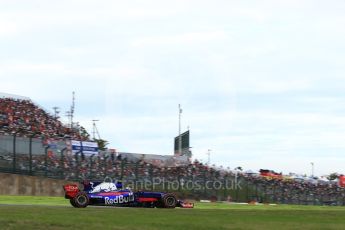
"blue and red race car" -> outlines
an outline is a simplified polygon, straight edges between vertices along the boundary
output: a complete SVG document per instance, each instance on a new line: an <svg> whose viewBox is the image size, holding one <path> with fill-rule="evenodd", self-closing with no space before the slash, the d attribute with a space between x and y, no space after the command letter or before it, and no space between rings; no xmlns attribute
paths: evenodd
<svg viewBox="0 0 345 230"><path fill-rule="evenodd" d="M178 207L185 208L193 208L195 204L185 202L178 200L175 195L171 193L157 192L147 192L141 191L133 192L130 188L123 189L121 183L99 182L83 182L83 190L80 190L78 184L68 184L63 186L65 193L65 198L70 200L71 206L78 208L84 208L90 205L108 206L129 207L172 208Z"/></svg>

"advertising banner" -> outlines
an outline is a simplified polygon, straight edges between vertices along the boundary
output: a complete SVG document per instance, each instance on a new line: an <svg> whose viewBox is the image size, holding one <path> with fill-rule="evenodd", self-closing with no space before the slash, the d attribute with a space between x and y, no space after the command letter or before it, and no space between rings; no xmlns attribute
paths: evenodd
<svg viewBox="0 0 345 230"><path fill-rule="evenodd" d="M95 142L76 141L75 141L73 140L71 141L72 147L72 153L76 154L77 153L82 153L85 155L99 154L98 153L98 144Z"/></svg>

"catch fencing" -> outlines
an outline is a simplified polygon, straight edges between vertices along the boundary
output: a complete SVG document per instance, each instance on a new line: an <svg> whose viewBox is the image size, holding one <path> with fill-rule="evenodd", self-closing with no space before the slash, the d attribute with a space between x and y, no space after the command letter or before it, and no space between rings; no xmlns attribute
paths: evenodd
<svg viewBox="0 0 345 230"><path fill-rule="evenodd" d="M150 155L125 153L118 153L110 151L102 151L96 154L86 156L79 152L75 154L68 150L64 140L55 141L52 145L38 138L20 137L13 135L0 135L0 172L20 174L75 181L89 180L98 181L122 181L124 185L137 190L156 190L176 193L181 197L195 199L208 199L216 201L251 202L314 205L345 205L345 193L343 188L337 188L331 191L326 189L322 192L315 193L316 190L292 191L287 191L285 187L277 183L238 172L225 169L212 167L196 162L186 162L182 159L167 158Z"/></svg>

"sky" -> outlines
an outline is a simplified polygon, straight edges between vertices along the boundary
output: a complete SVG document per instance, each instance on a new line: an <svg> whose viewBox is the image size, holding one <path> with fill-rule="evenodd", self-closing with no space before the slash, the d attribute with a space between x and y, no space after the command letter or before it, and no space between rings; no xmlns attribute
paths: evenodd
<svg viewBox="0 0 345 230"><path fill-rule="evenodd" d="M345 155L345 2L341 0L318 1L314 0L262 0L258 1L202 0L89 1L85 0L35 1L0 0L0 92L27 96L50 112L54 106L60 107L62 120L66 122L65 112L70 108L72 101L72 92L75 91L75 119L91 133L93 119L99 120L97 124L101 137L109 141L109 147L125 152L173 155L173 140L178 134L178 103L182 106L182 132L190 128L193 157L207 163L207 150L211 150L210 159L212 164L233 168L240 166L246 170L270 169L285 173L293 172L311 175L311 161L316 175L323 175L334 172L344 173Z"/></svg>

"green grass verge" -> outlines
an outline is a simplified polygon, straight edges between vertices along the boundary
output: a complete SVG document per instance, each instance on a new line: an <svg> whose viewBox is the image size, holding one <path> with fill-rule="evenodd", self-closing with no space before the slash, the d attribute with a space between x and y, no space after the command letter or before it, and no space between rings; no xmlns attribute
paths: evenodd
<svg viewBox="0 0 345 230"><path fill-rule="evenodd" d="M65 206L69 205L69 202L63 197L56 197L36 196L0 196L0 204L12 204L31 205L52 205L57 206L55 205L61 206Z"/></svg>
<svg viewBox="0 0 345 230"><path fill-rule="evenodd" d="M243 205L232 205L220 203L197 203L195 209L171 209L117 208L98 208L90 207L83 209L72 208L67 200L57 197L38 197L16 196L0 196L0 204L17 204L13 206L0 205L0 229L7 229L123 229L196 229L200 230L207 229L298 229L345 229L345 221L344 217L345 211L344 207L297 206L281 205L272 206L264 205L257 206ZM19 205L21 204L37 204L33 206Z"/></svg>

